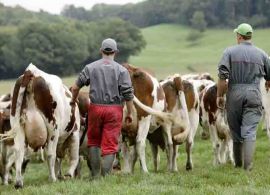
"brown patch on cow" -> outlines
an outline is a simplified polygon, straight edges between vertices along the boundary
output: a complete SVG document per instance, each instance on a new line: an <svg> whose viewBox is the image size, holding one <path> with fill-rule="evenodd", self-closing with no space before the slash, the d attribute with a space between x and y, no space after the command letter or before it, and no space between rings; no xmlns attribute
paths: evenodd
<svg viewBox="0 0 270 195"><path fill-rule="evenodd" d="M26 72L25 70L22 80L21 87L27 87L29 83L32 79L34 75L33 74L31 71L27 70Z"/></svg>
<svg viewBox="0 0 270 195"><path fill-rule="evenodd" d="M176 90L179 91L183 91L183 85L181 77L177 76L175 77L174 77L173 81L175 85Z"/></svg>
<svg viewBox="0 0 270 195"><path fill-rule="evenodd" d="M183 83L184 90L186 102L188 111L190 111L193 107L194 109L195 101L195 97L194 88L192 84L192 83L189 82L185 80L181 83Z"/></svg>
<svg viewBox="0 0 270 195"><path fill-rule="evenodd" d="M86 117L87 113L88 113L88 109L90 100L89 101L89 96L88 92L79 92L78 97L78 105L80 113L81 116Z"/></svg>
<svg viewBox="0 0 270 195"><path fill-rule="evenodd" d="M144 104L150 107L152 107L154 99L153 98L151 94L152 94L153 88L153 84L151 79L149 76L146 72L139 68L137 68L128 64L123 64L123 65L129 72L134 90L134 93L137 98ZM138 120L139 120L143 117L150 115L135 104L136 110L137 110Z"/></svg>
<svg viewBox="0 0 270 195"><path fill-rule="evenodd" d="M41 77L37 77L33 79L32 90L33 88L34 98L35 102L37 107L44 115L48 120L49 122L53 121L54 125L56 121L53 115L55 107L56 109L57 104L53 99L51 93L50 95L50 90L45 80Z"/></svg>
<svg viewBox="0 0 270 195"><path fill-rule="evenodd" d="M176 102L178 98L178 92L174 83L175 82L169 81L165 83L164 82L163 86L162 86L165 93L166 101L166 110L170 112L172 112L172 111L176 104Z"/></svg>
<svg viewBox="0 0 270 195"><path fill-rule="evenodd" d="M18 78L15 84L13 91L12 99L11 110L11 115L14 116L15 116L16 110L16 105L18 97L19 90L22 82L22 76Z"/></svg>
<svg viewBox="0 0 270 195"><path fill-rule="evenodd" d="M157 89L157 100L160 101L165 99L165 95L163 90L161 86L160 85Z"/></svg>
<svg viewBox="0 0 270 195"><path fill-rule="evenodd" d="M210 124L213 124L216 120L215 114L217 110L216 100L217 98L217 86L215 85L211 87L205 92L205 94L203 100L204 108L207 113L208 113L209 121Z"/></svg>
<svg viewBox="0 0 270 195"><path fill-rule="evenodd" d="M8 109L3 110L5 111L0 112L0 133L3 134L11 130L10 119L10 115L9 117L10 110ZM14 145L14 139L7 139L2 142L6 145Z"/></svg>
<svg viewBox="0 0 270 195"><path fill-rule="evenodd" d="M20 116L21 116L23 112L27 105L26 102L27 98L26 100L27 92L27 90L25 90L23 96L22 104L20 110Z"/></svg>
<svg viewBox="0 0 270 195"><path fill-rule="evenodd" d="M72 105L74 106L71 106L71 113L70 120L65 130L66 131L68 132L72 130L74 126L75 122L75 111L76 105Z"/></svg>

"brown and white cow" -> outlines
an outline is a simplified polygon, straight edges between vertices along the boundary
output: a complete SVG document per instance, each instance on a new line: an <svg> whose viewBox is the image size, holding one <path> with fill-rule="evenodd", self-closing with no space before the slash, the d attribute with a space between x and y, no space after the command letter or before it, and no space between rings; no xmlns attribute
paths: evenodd
<svg viewBox="0 0 270 195"><path fill-rule="evenodd" d="M158 136L163 136L165 141L164 147L166 148L168 160L168 169L172 171L173 169L173 149L172 126L175 125L175 131L176 132L174 139L181 141L185 139L187 132L186 123L185 125L186 120L182 120L182 118L178 118L174 115L162 112L166 109L166 103L164 90L156 78L145 71L127 64L124 65L129 72L134 90L135 97L134 98L134 104L132 113L133 119L132 124L127 124L123 122L122 134L123 138L123 146L122 150L124 159L124 172L129 172L134 170L134 166L138 156L139 156L141 167L144 172L148 172L145 160L145 144L148 133L151 134L155 132L160 126L162 129L162 133ZM127 141L131 147L131 151L128 150L127 145ZM126 108L124 108L124 119L126 114ZM184 101L183 97L181 101Z"/></svg>
<svg viewBox="0 0 270 195"><path fill-rule="evenodd" d="M2 178L3 185L7 185L10 180L11 182L11 178L9 174L11 172L10 167L15 163L14 150L14 143L13 138L9 138L4 140L0 142L0 174ZM10 121L10 115L11 101L11 97L10 93L5 95L0 96L0 134L4 134L9 133L7 132L11 130ZM30 148L26 148L26 153L22 167L22 171L24 172L29 161L33 153L31 149ZM36 154L38 160L40 160L44 163L44 155L43 148L40 148L39 153L40 154ZM1 98L1 97L5 97L6 98Z"/></svg>
<svg viewBox="0 0 270 195"><path fill-rule="evenodd" d="M200 119L203 126L208 127L210 132L210 136L214 153L214 159L213 163L214 165L226 163L228 159L232 163L234 163L233 154L233 144L232 139L228 125L226 116L225 109L218 109L216 104L217 94L217 86L214 82L212 85L209 85L201 92L200 97L201 100L200 105Z"/></svg>
<svg viewBox="0 0 270 195"><path fill-rule="evenodd" d="M260 86L261 93L262 97L262 102L264 110L263 116L262 118L264 127L266 130L268 136L270 139L270 90L266 84L265 79L261 79Z"/></svg>
<svg viewBox="0 0 270 195"><path fill-rule="evenodd" d="M56 156L63 159L65 149L69 149L70 155L70 166L67 175L73 177L75 169L77 165L79 157L79 139L80 117L79 110L77 105L70 105L72 95L66 86L64 86L60 78L56 76L45 73L32 64L30 64L24 73L16 82L13 92L12 97L11 116L10 120L11 124L11 130L8 135L13 135L9 137L14 137L15 162L16 174L16 180L15 187L18 188L23 186L23 180L21 172L21 164L22 166L25 150L25 145L27 145L35 151L47 144L47 157L51 181L56 181L55 168Z"/></svg>
<svg viewBox="0 0 270 195"><path fill-rule="evenodd" d="M173 122L172 128L173 146L173 170L177 172L177 162L178 146L186 141L186 149L187 155L186 170L191 170L193 166L192 161L191 152L193 145L194 141L194 137L196 133L199 121L199 96L197 91L193 84L188 81L182 80L179 75L175 75L172 77L170 77L162 81L161 84L165 93L166 101L166 111L174 115L176 120L182 119L182 121L185 121L186 127L186 134L181 140L177 140L177 135L180 133L174 130L179 128L179 124ZM152 151L153 153L155 170L157 170L158 158L158 144L162 149L164 144L163 138L158 137L155 133L149 134L148 138L152 147Z"/></svg>
<svg viewBox="0 0 270 195"><path fill-rule="evenodd" d="M214 80L212 76L208 73L203 73L199 74L189 74L183 75L180 77L184 80L186 80L192 83L195 88L196 88L198 93L200 94L203 89L209 85L212 85L214 82ZM209 136L209 132L208 127L203 125L200 120L200 124L202 128L201 137L203 139L208 139L210 135Z"/></svg>

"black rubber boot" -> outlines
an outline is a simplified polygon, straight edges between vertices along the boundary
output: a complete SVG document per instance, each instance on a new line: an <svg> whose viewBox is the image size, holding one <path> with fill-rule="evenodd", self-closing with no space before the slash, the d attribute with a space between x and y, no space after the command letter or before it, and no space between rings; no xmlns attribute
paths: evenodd
<svg viewBox="0 0 270 195"><path fill-rule="evenodd" d="M233 142L233 151L235 163L235 167L237 168L242 167L242 163L243 165L242 160L243 156L242 152L243 144L240 142Z"/></svg>
<svg viewBox="0 0 270 195"><path fill-rule="evenodd" d="M244 141L243 145L244 157L244 169L250 171L252 168L253 162L252 164L253 159L253 155L255 150L255 141Z"/></svg>
<svg viewBox="0 0 270 195"><path fill-rule="evenodd" d="M88 164L90 165L92 178L94 179L100 177L100 148L98 147L92 147L94 146L90 147L89 146L88 162L89 160Z"/></svg>
<svg viewBox="0 0 270 195"><path fill-rule="evenodd" d="M110 173L112 169L115 157L115 154L108 154L110 155L105 155L103 156L102 169L102 175L105 176L109 174L110 174Z"/></svg>

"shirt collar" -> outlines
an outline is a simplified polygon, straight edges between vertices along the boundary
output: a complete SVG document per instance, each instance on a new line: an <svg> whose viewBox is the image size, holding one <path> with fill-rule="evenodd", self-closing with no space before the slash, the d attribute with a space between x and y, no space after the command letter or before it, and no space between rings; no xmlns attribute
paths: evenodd
<svg viewBox="0 0 270 195"><path fill-rule="evenodd" d="M248 45L252 45L252 44L251 40L246 40L244 41L243 41L239 44Z"/></svg>

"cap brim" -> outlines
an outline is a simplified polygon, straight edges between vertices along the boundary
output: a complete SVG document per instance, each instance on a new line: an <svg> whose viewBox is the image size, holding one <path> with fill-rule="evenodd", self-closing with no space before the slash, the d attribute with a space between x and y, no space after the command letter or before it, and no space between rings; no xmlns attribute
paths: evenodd
<svg viewBox="0 0 270 195"><path fill-rule="evenodd" d="M237 28L233 30L234 33L238 33L238 29Z"/></svg>

